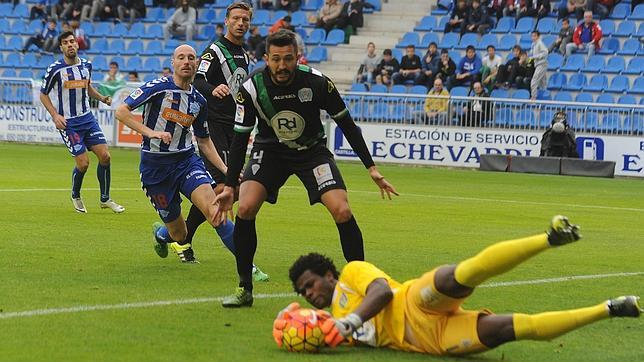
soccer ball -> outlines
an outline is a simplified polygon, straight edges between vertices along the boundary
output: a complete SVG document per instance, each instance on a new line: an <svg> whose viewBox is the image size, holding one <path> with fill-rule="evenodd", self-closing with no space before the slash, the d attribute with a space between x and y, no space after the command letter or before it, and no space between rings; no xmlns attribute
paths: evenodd
<svg viewBox="0 0 644 362"><path fill-rule="evenodd" d="M288 313L290 314L286 319L286 325L283 331L282 344L285 349L291 352L304 352L313 353L318 352L320 348L324 345L324 335L320 327L316 311L312 309L298 309Z"/></svg>

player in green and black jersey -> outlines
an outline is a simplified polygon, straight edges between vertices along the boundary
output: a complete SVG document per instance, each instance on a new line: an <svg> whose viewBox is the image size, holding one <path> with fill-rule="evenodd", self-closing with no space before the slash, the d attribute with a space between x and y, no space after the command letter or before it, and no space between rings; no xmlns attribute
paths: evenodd
<svg viewBox="0 0 644 362"><path fill-rule="evenodd" d="M255 218L263 202L276 203L279 190L291 174L295 174L306 187L311 205L320 201L329 211L337 225L344 256L347 261L364 259L362 234L348 204L346 188L332 154L326 147L326 136L320 116L321 110L325 110L336 122L380 189L383 196L397 194L393 186L378 172L359 129L353 121L334 83L317 70L297 64L297 46L294 33L287 30L281 30L267 37L266 67L255 72L245 81L236 97L235 134L230 151L226 186L218 198L220 213L231 210L239 175L243 167L249 138L257 120L258 132L255 138L250 160L244 171L239 193L239 206L235 222L234 237L238 273L240 277L240 287L236 294L222 301L225 307L252 306L252 263L257 244Z"/></svg>

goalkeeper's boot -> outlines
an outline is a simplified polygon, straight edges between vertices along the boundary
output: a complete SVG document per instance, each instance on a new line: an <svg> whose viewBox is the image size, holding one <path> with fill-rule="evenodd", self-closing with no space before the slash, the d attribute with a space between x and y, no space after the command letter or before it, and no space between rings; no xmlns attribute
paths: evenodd
<svg viewBox="0 0 644 362"><path fill-rule="evenodd" d="M155 222L153 225L153 239L155 243L154 248L156 253L162 258L166 258L168 255L168 243L165 241L160 239L157 235L158 230L164 227L165 227L165 225L159 222Z"/></svg>
<svg viewBox="0 0 644 362"><path fill-rule="evenodd" d="M125 209L123 206L116 203L111 199L106 200L108 201L102 202L101 200L100 205L101 209L105 209L107 208L111 209L114 213L121 213L125 211Z"/></svg>
<svg viewBox="0 0 644 362"><path fill-rule="evenodd" d="M192 248L190 242L182 245L177 242L174 242L169 244L172 249L178 256L182 263L190 263L197 264L199 263L194 256L194 252Z"/></svg>
<svg viewBox="0 0 644 362"><path fill-rule="evenodd" d="M253 265L252 276L254 281L259 282L265 282L269 281L269 275L265 273L261 270L255 265Z"/></svg>
<svg viewBox="0 0 644 362"><path fill-rule="evenodd" d="M580 227L577 225L570 224L570 223L567 217L561 215L557 215L552 218L551 224L547 232L548 237L548 241L551 246L559 246L574 242L581 238L581 234L579 233Z"/></svg>
<svg viewBox="0 0 644 362"><path fill-rule="evenodd" d="M73 198L72 196L71 200L74 208L77 212L82 213L87 213L87 211L83 202L81 198Z"/></svg>
<svg viewBox="0 0 644 362"><path fill-rule="evenodd" d="M639 296L621 296L613 299L610 299L607 303L609 310L609 315L612 317L639 317L643 310L642 309L639 304Z"/></svg>
<svg viewBox="0 0 644 362"><path fill-rule="evenodd" d="M252 292L244 289L243 287L238 287L235 294L227 297L223 298L222 302L222 306L227 308L251 307L253 303L253 299Z"/></svg>

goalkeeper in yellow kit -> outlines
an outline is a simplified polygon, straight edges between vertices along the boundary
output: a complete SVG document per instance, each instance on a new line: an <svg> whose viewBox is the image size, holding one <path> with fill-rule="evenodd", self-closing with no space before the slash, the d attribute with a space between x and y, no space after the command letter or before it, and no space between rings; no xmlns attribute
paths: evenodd
<svg viewBox="0 0 644 362"><path fill-rule="evenodd" d="M295 290L316 308L331 307L331 316L322 323L326 343L333 347L347 340L374 346L439 355L456 355L481 352L515 340L548 340L593 322L611 317L639 317L641 310L636 296L619 297L586 308L529 315L520 313L496 315L487 310L463 310L461 305L477 286L492 277L506 272L531 257L547 249L577 241L580 237L578 225L571 225L564 216L555 216L548 231L540 235L497 243L485 249L477 255L456 265L439 266L417 279L399 283L370 263L359 261L349 262L339 275L331 259L316 253L301 256L288 271Z"/></svg>

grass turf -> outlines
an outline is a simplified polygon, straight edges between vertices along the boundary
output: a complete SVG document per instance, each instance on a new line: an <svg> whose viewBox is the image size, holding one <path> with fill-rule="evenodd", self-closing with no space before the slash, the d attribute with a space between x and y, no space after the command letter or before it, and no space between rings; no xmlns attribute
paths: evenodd
<svg viewBox="0 0 644 362"><path fill-rule="evenodd" d="M41 309L219 297L231 293L237 283L234 260L209 227L202 225L193 243L200 265L181 265L174 255L160 260L152 249L151 224L159 219L138 185L138 150L112 149L112 197L128 209L120 216L98 208L99 195L93 155L82 194L90 213L83 215L74 212L68 197L73 163L64 147L0 143L0 199L2 203L0 258L2 277L0 308L3 314ZM400 281L417 277L435 266L464 259L493 242L542 232L553 214L563 213L582 226L583 239L578 243L544 253L493 281L527 280L567 276L644 271L644 203L643 180L570 177L496 173L435 168L378 166L402 195L393 201L383 201L361 165L341 162L352 208L364 235L367 259ZM442 359L418 354L366 348L341 348L316 355L296 355L278 350L271 338L272 321L277 311L293 300L304 301L294 296L257 299L252 309L227 310L211 299L197 303L105 310L0 319L1 356L5 360L301 360L374 361ZM292 290L286 274L291 262L300 254L319 250L344 265L335 226L323 206L310 207L300 182L292 177L281 192L278 205L264 205L257 222L260 242L255 262L272 277L269 283L255 284L256 293L284 293ZM643 320L604 320L549 342L525 342L508 344L469 359L528 361L620 360L643 360ZM499 313L515 311L531 313L592 305L612 296L643 293L644 275L578 280L555 283L478 289L465 303L466 309L489 308ZM183 201L184 213L190 203Z"/></svg>

